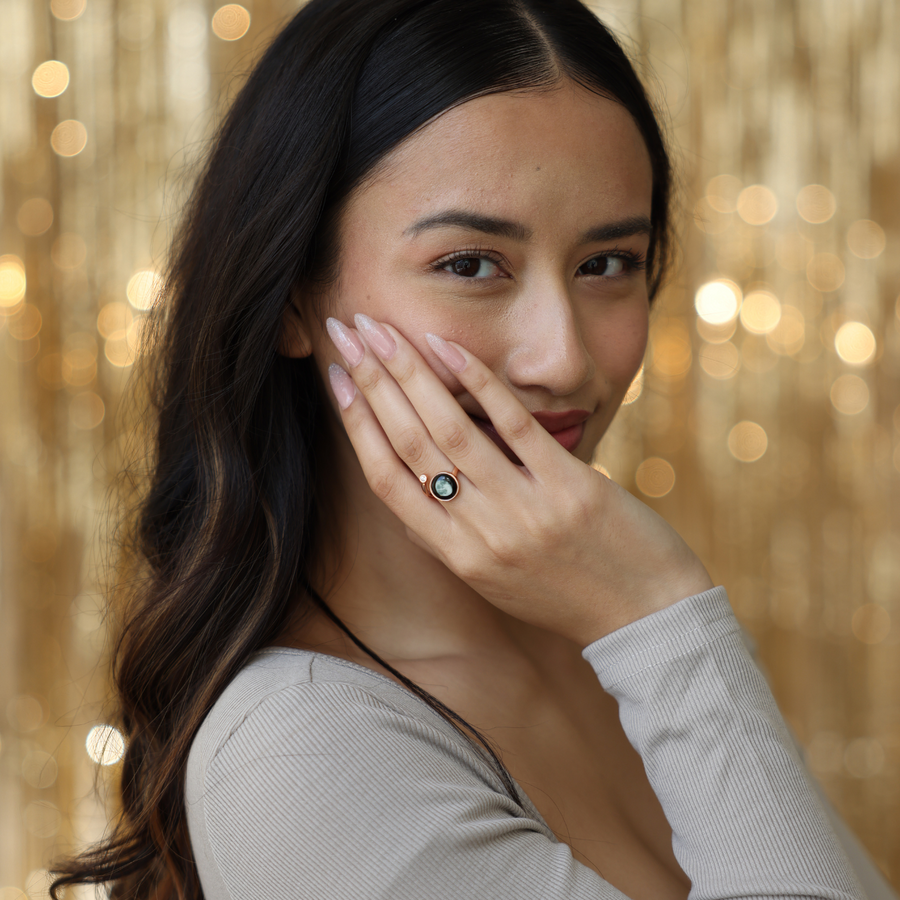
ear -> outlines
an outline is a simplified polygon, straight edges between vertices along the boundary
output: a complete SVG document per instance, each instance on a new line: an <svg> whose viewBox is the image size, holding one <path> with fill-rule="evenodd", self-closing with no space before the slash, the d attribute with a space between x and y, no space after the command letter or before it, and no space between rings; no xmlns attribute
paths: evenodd
<svg viewBox="0 0 900 900"><path fill-rule="evenodd" d="M308 357L312 352L312 343L309 330L305 322L301 311L300 298L292 291L291 299L283 314L281 332L277 350L280 355L292 358L301 358Z"/></svg>

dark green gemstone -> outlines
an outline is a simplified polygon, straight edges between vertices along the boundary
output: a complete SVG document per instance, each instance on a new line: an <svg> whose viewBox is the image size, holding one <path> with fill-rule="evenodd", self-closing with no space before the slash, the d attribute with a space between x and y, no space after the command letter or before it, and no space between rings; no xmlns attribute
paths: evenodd
<svg viewBox="0 0 900 900"><path fill-rule="evenodd" d="M434 494L439 498L443 500L449 500L453 498L458 491L458 484L455 478L448 474L442 473L432 479L431 487Z"/></svg>

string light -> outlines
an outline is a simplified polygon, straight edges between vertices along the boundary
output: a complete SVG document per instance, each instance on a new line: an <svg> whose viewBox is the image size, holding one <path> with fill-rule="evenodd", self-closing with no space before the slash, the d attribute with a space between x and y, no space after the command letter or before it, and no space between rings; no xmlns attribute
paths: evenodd
<svg viewBox="0 0 900 900"><path fill-rule="evenodd" d="M886 245L886 239L884 231L879 224L871 220L858 220L851 225L847 234L847 244L852 253L861 259L872 259L878 257L883 251Z"/></svg>
<svg viewBox="0 0 900 900"><path fill-rule="evenodd" d="M61 95L69 85L69 70L65 64L56 60L52 60L43 63L37 67L32 77L32 87L40 97L51 98Z"/></svg>
<svg viewBox="0 0 900 900"><path fill-rule="evenodd" d="M745 329L755 334L766 334L774 330L778 325L781 319L781 305L777 298L771 292L763 290L757 290L749 293L745 296L740 313L741 322Z"/></svg>
<svg viewBox="0 0 900 900"><path fill-rule="evenodd" d="M23 203L19 210L17 217L17 224L20 231L26 236L35 237L47 232L52 225L54 218L53 208L45 198L31 198Z"/></svg>
<svg viewBox="0 0 900 900"><path fill-rule="evenodd" d="M871 362L875 356L876 348L876 342L874 334L867 326L860 322L851 321L843 324L837 331L834 342L836 351L842 360L852 365L863 366Z"/></svg>
<svg viewBox="0 0 900 900"><path fill-rule="evenodd" d="M141 269L134 273L127 284L126 293L129 301L134 308L140 310L150 310L162 292L162 277L153 269Z"/></svg>
<svg viewBox="0 0 900 900"><path fill-rule="evenodd" d="M215 35L224 41L236 41L246 34L250 26L250 14L243 6L236 4L227 4L217 10L212 19L212 29Z"/></svg>
<svg viewBox="0 0 900 900"><path fill-rule="evenodd" d="M797 211L804 220L812 224L821 224L828 221L834 216L836 209L836 201L831 191L825 186L818 184L812 184L804 187L798 192L796 204Z"/></svg>
<svg viewBox="0 0 900 900"><path fill-rule="evenodd" d="M719 279L703 284L697 291L695 297L695 306L698 316L708 324L717 325L725 324L735 318L741 303L741 289L733 282L726 279Z"/></svg>
<svg viewBox="0 0 900 900"><path fill-rule="evenodd" d="M121 732L112 725L101 724L93 727L89 732L85 744L88 755L94 763L104 766L110 766L120 761L125 751L125 742Z"/></svg>
<svg viewBox="0 0 900 900"><path fill-rule="evenodd" d="M88 137L86 127L78 120L65 120L56 126L51 135L51 146L58 155L64 157L72 157L82 153L87 143Z"/></svg>
<svg viewBox="0 0 900 900"><path fill-rule="evenodd" d="M639 490L648 497L659 498L667 495L674 487L676 478L674 469L670 463L663 459L654 457L644 460L639 466L636 472L635 480Z"/></svg>
<svg viewBox="0 0 900 900"><path fill-rule="evenodd" d="M50 8L53 15L58 19L65 21L72 21L80 17L84 12L86 8L86 0L51 0Z"/></svg>
<svg viewBox="0 0 900 900"><path fill-rule="evenodd" d="M759 226L767 224L775 217L778 209L778 203L774 193L764 185L756 184L743 189L737 199L737 211L741 218L749 224Z"/></svg>
<svg viewBox="0 0 900 900"><path fill-rule="evenodd" d="M844 374L835 379L830 390L830 397L832 404L837 411L848 416L858 415L868 406L870 395L868 386L864 380L855 374Z"/></svg>
<svg viewBox="0 0 900 900"><path fill-rule="evenodd" d="M768 437L761 425L751 421L742 421L735 425L731 430L728 436L728 449L735 458L743 462L754 462L760 459L766 452L768 445Z"/></svg>

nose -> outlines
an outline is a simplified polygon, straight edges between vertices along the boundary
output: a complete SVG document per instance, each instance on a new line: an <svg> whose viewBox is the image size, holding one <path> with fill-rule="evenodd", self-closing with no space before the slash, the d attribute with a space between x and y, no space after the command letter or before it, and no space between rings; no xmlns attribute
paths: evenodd
<svg viewBox="0 0 900 900"><path fill-rule="evenodd" d="M566 396L574 393L592 378L596 371L596 366L584 343L577 314L565 284L556 282L537 286L526 296L521 296L510 316L510 349L507 358L507 376L511 383L520 388L540 388L556 396Z"/></svg>

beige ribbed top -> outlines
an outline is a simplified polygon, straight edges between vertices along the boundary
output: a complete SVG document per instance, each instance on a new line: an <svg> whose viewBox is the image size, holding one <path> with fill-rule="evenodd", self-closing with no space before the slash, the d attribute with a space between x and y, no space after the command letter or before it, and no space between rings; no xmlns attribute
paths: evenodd
<svg viewBox="0 0 900 900"><path fill-rule="evenodd" d="M509 799L488 760L420 699L391 680L365 667L311 651L271 648L258 653L224 691L197 734L187 766L186 801L190 835L206 900L235 900L253 897L302 900L581 900L625 897L592 869L575 860L567 844L560 843L520 786L524 809ZM691 898L860 898L864 895L845 852L860 853L851 840L843 849L808 777L766 683L744 645L724 589L717 587L638 621L587 646L582 653L606 691L617 699L624 731L640 755L672 828L675 855L692 882ZM870 900L894 898L862 855ZM886 892L872 896L870 884Z"/></svg>

